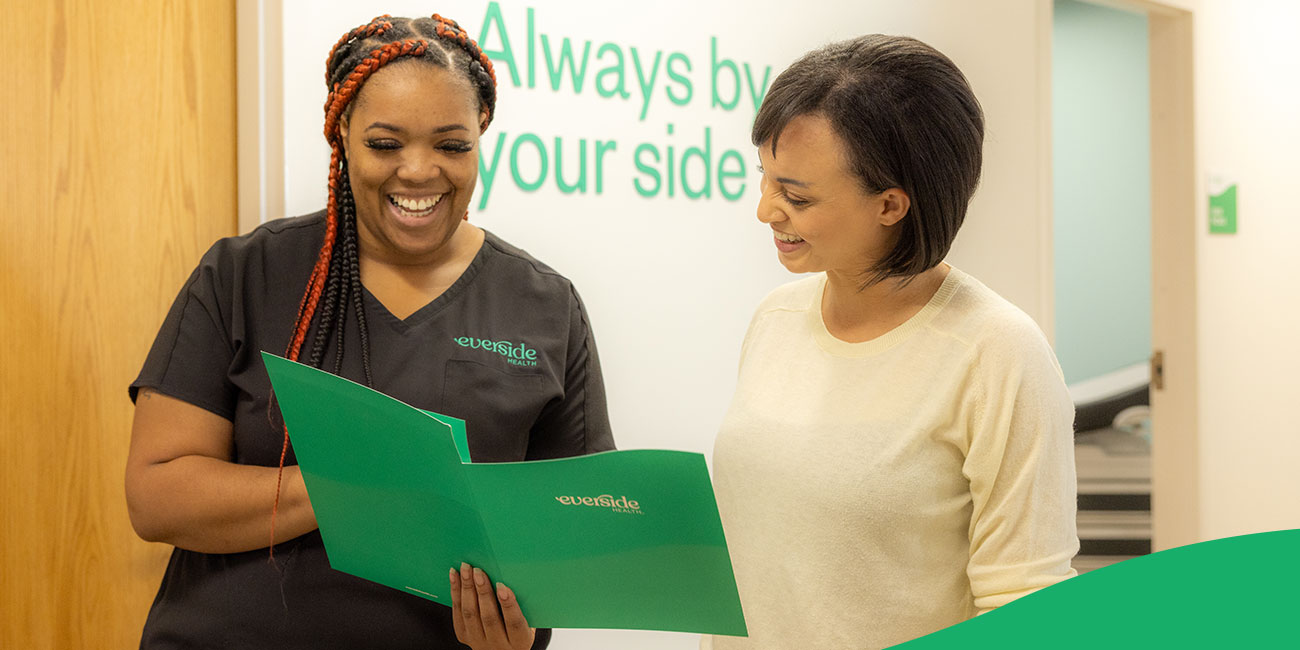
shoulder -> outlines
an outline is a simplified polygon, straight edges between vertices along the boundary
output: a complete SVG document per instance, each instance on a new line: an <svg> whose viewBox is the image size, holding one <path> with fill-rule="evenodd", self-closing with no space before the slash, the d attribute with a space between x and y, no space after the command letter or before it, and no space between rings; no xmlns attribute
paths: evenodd
<svg viewBox="0 0 1300 650"><path fill-rule="evenodd" d="M1041 329L1033 319L1021 309L972 276L954 268L949 272L954 275L951 285L952 292L945 307L932 325L974 345L982 346L1010 340L1032 339L1046 341Z"/></svg>
<svg viewBox="0 0 1300 650"><path fill-rule="evenodd" d="M767 314L785 312L807 312L812 306L815 298L820 292L824 279L824 274L815 274L779 286L767 294L756 308L754 316L756 320Z"/></svg>
<svg viewBox="0 0 1300 650"><path fill-rule="evenodd" d="M313 255L318 252L325 233L325 210L307 215L276 219L261 224L246 234L219 239L211 249L219 254L238 258L260 253L275 255L293 250L307 249Z"/></svg>
<svg viewBox="0 0 1300 650"><path fill-rule="evenodd" d="M935 320L933 326L966 343L969 347L976 365L995 373L1004 373L1014 368L1025 369L1031 368L1050 375L1060 376L1060 370L1054 353L1039 325L1021 309L973 277L953 268L951 272L959 274L955 288L947 306Z"/></svg>
<svg viewBox="0 0 1300 650"><path fill-rule="evenodd" d="M824 274L816 274L778 286L767 294L756 307L744 337L741 348L742 360L750 354L752 346L759 340L785 340L792 336L801 336L807 333L808 320L807 315L814 306L824 281Z"/></svg>
<svg viewBox="0 0 1300 650"><path fill-rule="evenodd" d="M325 230L325 212L321 211L310 215L272 220L245 234L221 238L212 244L202 257L186 285L191 291L210 292L218 296L228 296L239 292L250 284L277 283L288 277L307 276L318 254Z"/></svg>
<svg viewBox="0 0 1300 650"><path fill-rule="evenodd" d="M523 293L539 293L555 295L571 294L576 298L576 290L570 280L522 249L512 245L490 231L484 229L485 238L483 245L497 282L504 282L504 286Z"/></svg>
<svg viewBox="0 0 1300 650"><path fill-rule="evenodd" d="M319 251L325 233L325 211L297 217L276 219L262 224L245 234L218 239L208 250L200 264L200 270L216 271L223 274L250 267L286 268L299 266L305 261L314 261Z"/></svg>
<svg viewBox="0 0 1300 650"><path fill-rule="evenodd" d="M760 332L772 329L788 333L791 328L800 329L807 321L806 315L813 307L825 281L825 275L819 273L784 284L772 290L760 302L753 313L745 339L746 344Z"/></svg>

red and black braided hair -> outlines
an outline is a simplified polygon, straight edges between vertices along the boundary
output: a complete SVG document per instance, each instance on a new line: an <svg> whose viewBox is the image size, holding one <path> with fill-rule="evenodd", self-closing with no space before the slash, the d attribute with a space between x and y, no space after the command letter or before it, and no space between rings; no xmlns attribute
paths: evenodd
<svg viewBox="0 0 1300 650"><path fill-rule="evenodd" d="M473 39L454 21L435 14L427 18L396 18L384 14L344 34L327 55L325 76L328 92L325 107L324 135L331 148L325 237L303 293L285 356L291 360L299 361L313 322L317 323L316 333L307 352L306 364L323 369L323 357L332 339L336 341L332 372L340 374L344 350L344 331L350 310L358 327L365 385L372 385L368 336L360 283L356 213L340 128L363 85L374 72L395 60L410 58L464 74L476 90L480 110L486 113L485 127L495 114L496 80L492 64ZM274 546L274 524L280 491L279 480L273 509L271 539ZM282 472L289 441L285 428L280 464Z"/></svg>

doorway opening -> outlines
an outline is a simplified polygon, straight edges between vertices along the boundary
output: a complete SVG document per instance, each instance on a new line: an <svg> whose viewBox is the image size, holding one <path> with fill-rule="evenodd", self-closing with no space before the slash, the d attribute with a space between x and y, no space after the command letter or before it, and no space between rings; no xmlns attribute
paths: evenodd
<svg viewBox="0 0 1300 650"><path fill-rule="evenodd" d="M1079 474L1081 551L1076 566L1081 572L1156 550L1199 541L1196 408L1195 191L1193 151L1191 13L1154 2L1094 2L1054 0L1052 54L1053 244L1056 348L1077 406L1076 451Z"/></svg>

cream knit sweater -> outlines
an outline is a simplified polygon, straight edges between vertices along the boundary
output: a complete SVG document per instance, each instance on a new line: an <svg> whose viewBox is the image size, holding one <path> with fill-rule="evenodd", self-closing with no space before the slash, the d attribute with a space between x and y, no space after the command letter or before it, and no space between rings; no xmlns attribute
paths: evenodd
<svg viewBox="0 0 1300 650"><path fill-rule="evenodd" d="M938 630L1076 574L1069 564L1078 548L1072 426L1073 408L1052 350L1032 319L980 283L954 267L927 306L897 329L866 343L844 343L828 333L819 310L827 276L820 274L778 288L760 304L744 341L736 393L714 447L716 492L750 637L703 637L702 648L825 649L886 647Z"/></svg>

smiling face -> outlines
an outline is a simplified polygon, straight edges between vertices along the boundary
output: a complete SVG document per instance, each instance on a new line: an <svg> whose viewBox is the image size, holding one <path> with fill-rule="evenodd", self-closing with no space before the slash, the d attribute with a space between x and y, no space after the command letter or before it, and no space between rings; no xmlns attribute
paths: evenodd
<svg viewBox="0 0 1300 650"><path fill-rule="evenodd" d="M779 259L788 270L798 273L825 271L857 278L890 251L898 237L896 224L905 216L910 205L907 194L896 188L873 194L864 190L857 176L850 172L844 146L827 119L815 113L793 118L780 133L775 155L769 141L758 146L762 176L757 218L772 228Z"/></svg>
<svg viewBox="0 0 1300 650"><path fill-rule="evenodd" d="M487 115L479 110L476 92L464 75L417 60L401 60L388 65L373 73L359 92L348 115L339 123L357 215L359 244L363 256L394 264L417 264L433 262L445 255L459 228L470 201L478 172L478 140Z"/></svg>

